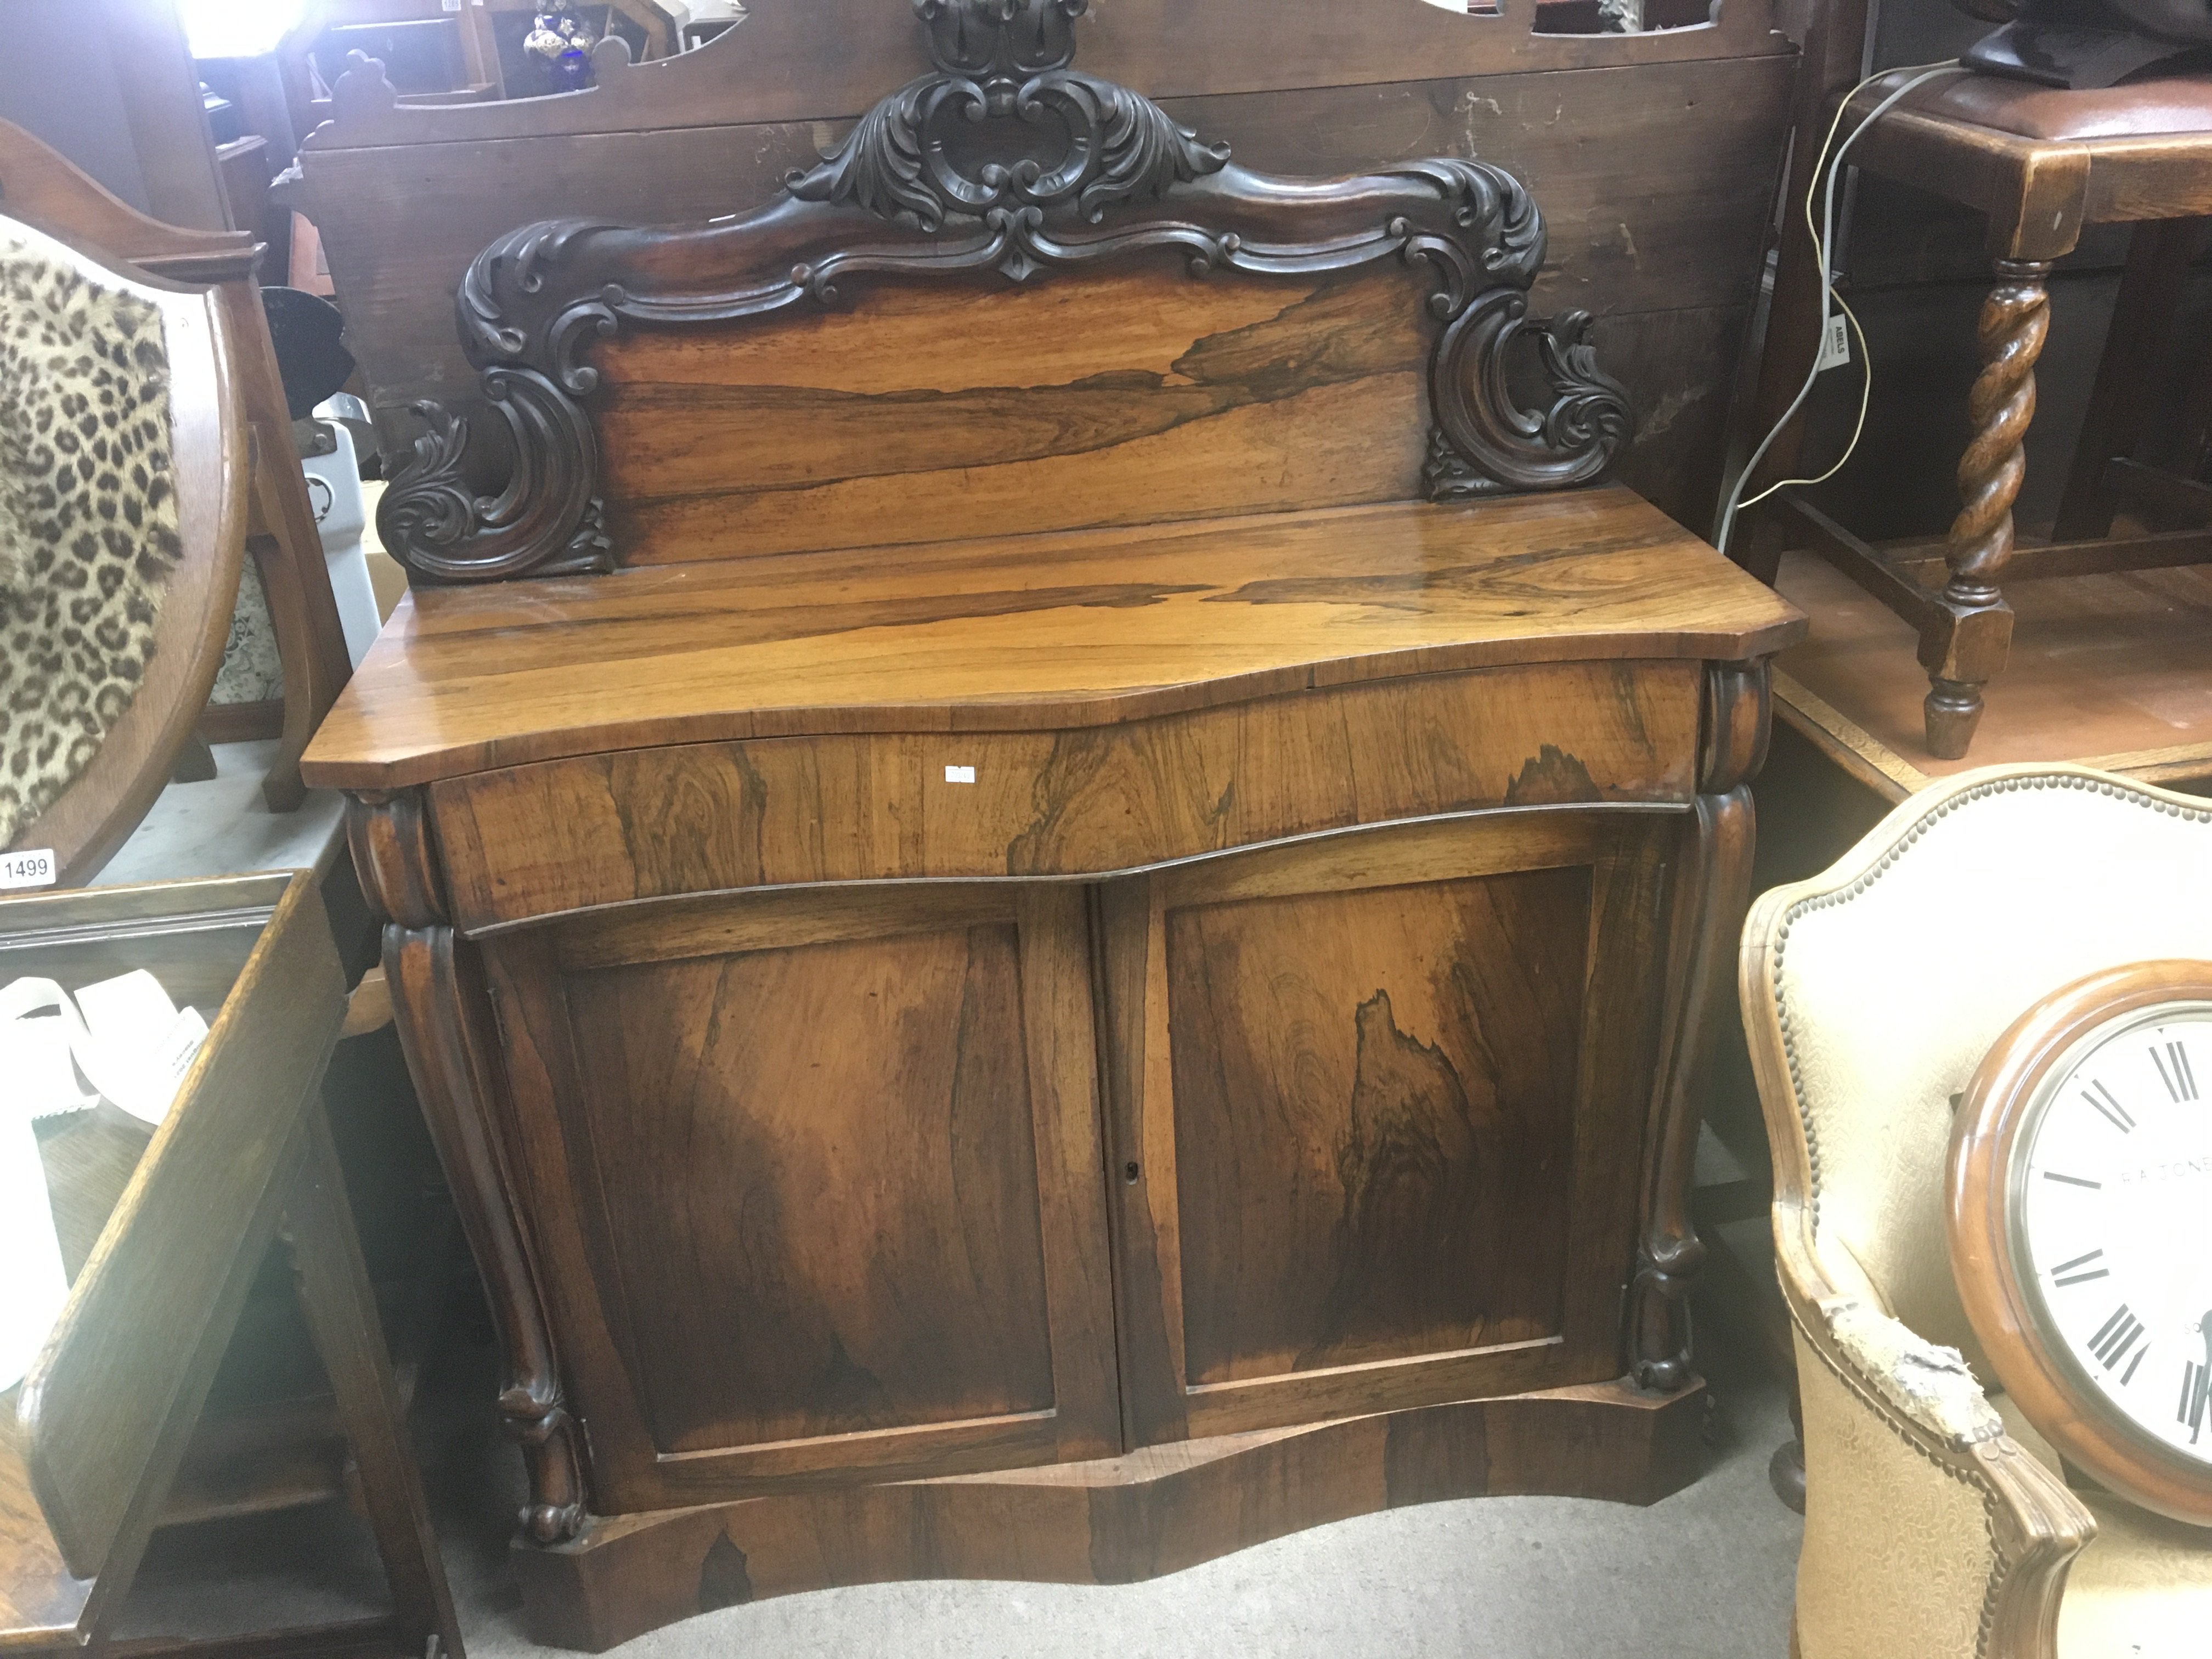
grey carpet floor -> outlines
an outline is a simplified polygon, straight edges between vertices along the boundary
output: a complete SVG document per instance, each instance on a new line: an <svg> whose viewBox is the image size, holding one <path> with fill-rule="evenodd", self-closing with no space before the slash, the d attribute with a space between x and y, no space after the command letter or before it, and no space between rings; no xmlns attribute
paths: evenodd
<svg viewBox="0 0 2212 1659"><path fill-rule="evenodd" d="M616 1650L625 1659L870 1657L873 1659L1196 1659L1226 1655L1376 1659L1436 1655L1463 1659L1581 1659L1601 1652L1655 1659L1783 1659L1801 1523L1769 1492L1765 1463L1789 1431L1783 1386L1736 1360L1724 1339L1703 1345L1714 1396L1710 1468L1692 1486L1648 1509L1564 1498L1492 1498L1436 1504L1351 1520L1273 1542L1147 1583L1109 1588L941 1582L863 1587L780 1598L708 1614L643 1636ZM351 1517L329 1511L263 1528L292 1560L225 1579L175 1552L133 1604L132 1631L264 1628L362 1610L375 1595L374 1561L341 1540ZM446 1556L472 1659L532 1659L556 1653L526 1639L505 1543L521 1486L520 1462L475 1408L457 1413L426 1449ZM234 1562L252 1553L232 1545L215 1553Z"/></svg>

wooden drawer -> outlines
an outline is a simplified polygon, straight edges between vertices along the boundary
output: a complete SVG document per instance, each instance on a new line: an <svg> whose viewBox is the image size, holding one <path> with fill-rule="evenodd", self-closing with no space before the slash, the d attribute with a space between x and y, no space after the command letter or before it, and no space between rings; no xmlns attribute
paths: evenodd
<svg viewBox="0 0 2212 1659"><path fill-rule="evenodd" d="M429 792L455 924L465 933L636 900L783 885L884 879L1100 877L1341 828L1502 806L1687 799L1694 791L1705 666L1693 661L1543 664L1358 684L1131 722L1053 732L835 735L681 745L523 765L435 783ZM954 768L973 768L973 782L950 781Z"/></svg>

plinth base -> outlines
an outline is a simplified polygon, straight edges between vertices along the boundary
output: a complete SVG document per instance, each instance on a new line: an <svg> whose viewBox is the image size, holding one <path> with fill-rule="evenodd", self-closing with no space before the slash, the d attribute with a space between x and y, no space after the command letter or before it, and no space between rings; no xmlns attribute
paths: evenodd
<svg viewBox="0 0 2212 1659"><path fill-rule="evenodd" d="M754 1600L834 1586L945 1578L1109 1584L1149 1579L1305 1528L1398 1506L1484 1495L1565 1495L1648 1504L1686 1486L1702 1468L1703 1382L1664 1396L1644 1394L1623 1381L1443 1405L1148 1448L1118 1458L894 1484L838 1486L711 1505L592 1519L577 1541L547 1549L518 1540L514 1548L531 1637L544 1644L599 1652L666 1623Z"/></svg>

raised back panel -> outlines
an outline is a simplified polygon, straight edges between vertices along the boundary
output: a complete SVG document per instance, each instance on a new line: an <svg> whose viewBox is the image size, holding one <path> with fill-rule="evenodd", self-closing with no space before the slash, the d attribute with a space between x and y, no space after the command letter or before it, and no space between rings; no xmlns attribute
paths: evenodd
<svg viewBox="0 0 2212 1659"><path fill-rule="evenodd" d="M1713 26L1630 34L1546 35L1537 8L1516 3L1504 18L1457 15L1420 0L1117 0L1085 26L1084 66L1144 91L1251 167L1327 175L1435 155L1484 157L1528 180L1551 218L1553 247L1533 296L1540 312L1578 306L1596 313L1604 360L1634 397L1639 429L1623 479L1688 525L1702 524L1717 483L1725 404L1758 276L1796 64L1771 0L1729 0ZM304 144L305 209L319 227L387 453L395 462L420 428L409 407L418 398L466 406L476 382L446 301L492 233L562 214L667 224L744 212L773 198L788 170L808 167L887 88L927 69L923 33L896 0L754 0L745 23L696 52L602 75L597 88L569 96L446 108L398 106L389 87L365 70L343 83L332 119Z"/></svg>
<svg viewBox="0 0 2212 1659"><path fill-rule="evenodd" d="M1369 502L1413 489L1438 500L1589 484L1619 459L1634 428L1627 391L1598 368L1586 312L1532 316L1528 296L1547 260L1544 217L1522 181L1492 162L1433 155L1336 178L1256 173L1134 89L1070 68L1085 0L915 0L937 70L884 95L838 146L756 211L659 228L579 217L529 224L497 239L472 261L457 297L460 337L507 438L504 483L484 492L497 464L471 450L471 421L457 409L418 404L428 428L380 501L380 538L418 576L445 582L609 571L624 564ZM833 341L828 326L732 352L729 332L859 303L870 306L859 331ZM1194 295L1164 276L1166 266L1277 285L1269 300ZM1075 287L1008 311L1006 286ZM1388 271L1415 274L1419 286L1350 281ZM1208 416L1217 424L1195 445L1176 429Z"/></svg>
<svg viewBox="0 0 2212 1659"><path fill-rule="evenodd" d="M1034 285L890 283L861 289L849 309L700 329L641 331L611 340L592 359L602 376L598 412L608 532L629 563L651 563L1152 522L1401 499L1419 494L1430 409L1424 373L1436 331L1419 275L1400 265L1322 277L1194 276L1157 254L1127 270L1063 275Z"/></svg>

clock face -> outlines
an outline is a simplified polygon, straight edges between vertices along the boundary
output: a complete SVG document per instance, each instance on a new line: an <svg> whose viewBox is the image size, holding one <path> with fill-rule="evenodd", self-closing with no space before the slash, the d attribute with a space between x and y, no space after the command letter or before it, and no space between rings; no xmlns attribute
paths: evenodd
<svg viewBox="0 0 2212 1659"><path fill-rule="evenodd" d="M2048 1335L2082 1381L2138 1431L2176 1452L2212 1466L2212 1003L2168 1003L2122 1017L2094 1030L2048 1073L2024 1115L2010 1185L2014 1263Z"/></svg>

